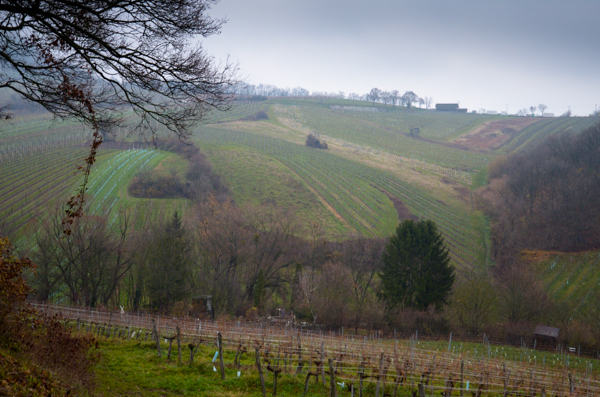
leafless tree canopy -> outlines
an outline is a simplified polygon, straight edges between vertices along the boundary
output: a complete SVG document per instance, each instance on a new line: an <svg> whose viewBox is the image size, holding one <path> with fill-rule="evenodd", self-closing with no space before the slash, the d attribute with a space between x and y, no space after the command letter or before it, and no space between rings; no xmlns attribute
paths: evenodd
<svg viewBox="0 0 600 397"><path fill-rule="evenodd" d="M575 135L566 133L551 137L531 150L524 153L517 153L505 158L500 158L490 166L490 184L477 193L483 208L493 219L491 234L493 242L492 252L497 263L510 263L515 254L524 249L575 251L597 249L600 245L600 123Z"/></svg>
<svg viewBox="0 0 600 397"><path fill-rule="evenodd" d="M103 131L118 122L119 116L131 110L141 119L136 127L150 130L158 122L182 137L186 137L192 124L200 120L208 110L227 108L230 89L234 84L237 67L228 63L218 64L194 41L218 33L225 20L210 18L207 13L218 0L181 0L177 1L145 0L0 0L0 87L12 89L26 99L38 103L55 115L61 117L74 117L81 121L96 124Z"/></svg>

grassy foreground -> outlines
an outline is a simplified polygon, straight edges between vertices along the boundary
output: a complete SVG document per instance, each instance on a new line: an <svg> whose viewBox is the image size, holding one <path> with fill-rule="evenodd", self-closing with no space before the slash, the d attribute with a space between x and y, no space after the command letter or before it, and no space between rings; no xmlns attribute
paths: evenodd
<svg viewBox="0 0 600 397"><path fill-rule="evenodd" d="M167 359L165 349L162 358L157 358L155 342L111 340L102 340L99 348L102 358L95 370L97 386L95 394L99 396L167 396L175 395L198 396L262 396L260 381L254 361L254 353L243 355L240 368L241 376L237 378L237 369L232 365L235 353L224 351L226 379L222 381L218 369L218 358L214 370L212 360L217 348L200 344L193 363L189 366L189 349L182 345L182 364L177 363L177 350L174 344L171 360ZM306 367L303 373L296 378L293 374L283 372L279 374L277 384L277 396L303 396ZM329 396L329 378L326 387L322 386L320 378L317 384L312 376L306 396ZM270 371L266 377L266 394L271 397L273 390L273 376ZM374 395L374 385L365 385L363 390L366 395ZM338 396L350 395L349 391L338 386ZM409 390L399 390L396 396L410 396Z"/></svg>
<svg viewBox="0 0 600 397"><path fill-rule="evenodd" d="M201 396L261 396L261 385L255 364L254 353L244 354L241 362L239 378L233 362L235 354L231 351L224 351L226 379L221 381L218 360L212 363L216 350L215 346L200 345L194 359L194 363L190 366L188 345L182 345L182 364L177 363L177 350L174 342L171 360L167 359L167 347L163 343L163 358L157 358L155 342L148 342L101 339L100 350L102 358L95 370L97 385L95 396L165 396L178 395ZM523 368L530 368L540 375L548 371L559 373L565 372L565 356L551 352L542 352L505 346L490 346L491 362L481 356L482 345L478 343L454 343L450 352L446 353L447 342L423 342L416 346L429 359L434 356L447 354L464 358L466 366L479 363L482 373L493 368L501 368L503 362L515 364ZM290 369L279 374L277 385L277 396L303 396L307 365L297 378ZM568 372L590 375L595 379L594 360L571 356ZM311 376L307 396L330 396L329 378L324 385ZM375 380L370 381L368 377L364 382L363 396L375 396ZM266 376L266 395L273 396L273 375L270 371ZM410 386L400 385L395 396L412 396ZM342 388L338 378L337 396L351 396L347 387ZM467 372L465 382L469 379L474 387L479 375ZM487 395L502 395L497 389L486 391ZM415 379L411 377L415 390L420 377L417 372ZM391 396L391 386L388 382L385 392ZM448 376L439 374L437 382L443 381ZM451 395L460 395L460 391L456 388ZM445 368L453 373L459 369ZM354 395L358 395L356 382ZM438 388L434 394L442 392ZM264 365L262 371L267 372ZM280 363L283 368L283 358Z"/></svg>

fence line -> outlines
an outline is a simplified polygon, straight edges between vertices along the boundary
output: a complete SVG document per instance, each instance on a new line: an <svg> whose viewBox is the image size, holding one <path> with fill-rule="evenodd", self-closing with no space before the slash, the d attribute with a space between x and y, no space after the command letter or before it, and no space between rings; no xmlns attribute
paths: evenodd
<svg viewBox="0 0 600 397"><path fill-rule="evenodd" d="M504 391L514 395L529 395L542 389L549 395L600 395L600 385L591 363L583 370L549 368L522 361L495 359L487 349L488 358L485 354L464 355L454 351L435 351L418 348L418 336L414 334L409 341L385 339L376 334L360 337L339 332L325 332L289 326L276 327L240 322L207 321L189 317L174 317L122 312L102 311L32 302L32 306L44 313L50 314L61 313L66 319L77 320L77 326L98 335L139 339L142 335L145 341L151 334L152 320L156 322L158 337L173 340L179 329L182 339L190 341L202 341L207 345L217 347L217 333L222 335L222 349L239 352L241 347L261 349L263 361L268 369L286 370L289 363L291 373L293 361L296 374L306 373L307 378L311 376L324 376L326 357L333 360L335 377L338 384L353 384L362 378L377 382L382 388L395 387L399 382L406 386L417 383L424 387L428 393L447 392L449 387L467 392L472 384L472 391ZM283 360L275 366L270 360L275 360L275 354ZM461 386L454 387L459 384L459 367ZM309 370L314 364L316 371ZM302 368L308 365L307 372Z"/></svg>

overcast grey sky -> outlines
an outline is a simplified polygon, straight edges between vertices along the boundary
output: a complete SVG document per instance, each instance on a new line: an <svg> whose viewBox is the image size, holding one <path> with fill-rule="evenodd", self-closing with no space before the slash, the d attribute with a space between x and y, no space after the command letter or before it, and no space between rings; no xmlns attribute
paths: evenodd
<svg viewBox="0 0 600 397"><path fill-rule="evenodd" d="M220 35L207 38L203 44L207 51L218 59L229 58L240 63L241 74L251 84L271 84L281 87L301 86L311 91L367 93L373 86L385 90L414 91L418 96L432 96L435 102L460 102L461 107L502 111L513 113L522 108L543 103L549 107L545 112L563 113L570 107L575 115L588 115L600 101L600 0L594 0L375 0L222 0L211 12L212 17L226 17L228 21Z"/></svg>

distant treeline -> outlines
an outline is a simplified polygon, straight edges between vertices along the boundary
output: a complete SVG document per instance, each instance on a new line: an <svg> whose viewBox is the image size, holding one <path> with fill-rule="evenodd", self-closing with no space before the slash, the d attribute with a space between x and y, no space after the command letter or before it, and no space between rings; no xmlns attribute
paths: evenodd
<svg viewBox="0 0 600 397"><path fill-rule="evenodd" d="M258 85L249 84L240 86L233 90L232 94L236 95L240 99L261 100L265 100L269 97L280 97L303 98L307 97L333 99L342 99L371 101L375 103L391 104L393 107L397 103L402 106L410 107L416 102L421 108L424 104L428 110L433 105L433 98L429 97L419 97L412 91L406 91L403 95L397 90L386 91L375 88L364 94L339 92L330 92L310 91L302 87L288 88L283 88L267 84L260 84Z"/></svg>

